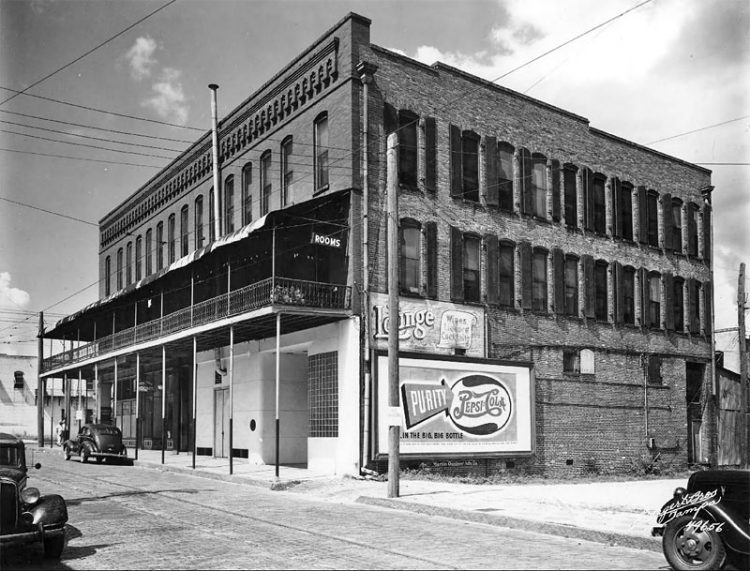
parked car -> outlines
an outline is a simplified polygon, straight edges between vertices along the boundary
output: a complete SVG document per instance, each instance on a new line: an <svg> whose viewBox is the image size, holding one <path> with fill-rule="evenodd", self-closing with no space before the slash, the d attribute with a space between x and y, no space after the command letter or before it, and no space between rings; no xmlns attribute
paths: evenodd
<svg viewBox="0 0 750 571"><path fill-rule="evenodd" d="M81 461L85 463L91 457L95 458L100 463L106 458L115 458L122 459L127 457L126 447L122 442L122 433L118 427L107 424L85 424L81 428L76 438L67 440L62 446L66 461L70 459L71 455L80 455Z"/></svg>
<svg viewBox="0 0 750 571"><path fill-rule="evenodd" d="M723 470L713 469L694 473L689 478L686 488L678 487L674 492L673 498L664 504L657 518L658 526L653 528L652 535L661 536L664 555L673 569L697 571L722 568L727 561L746 569L750 552L750 470Z"/></svg>
<svg viewBox="0 0 750 571"><path fill-rule="evenodd" d="M38 541L43 543L45 557L59 559L65 544L65 525L68 519L66 503L60 495L41 495L37 488L27 486L27 468L25 454L25 447L22 440L10 434L0 433L0 545L4 548L9 545L24 544ZM34 468L41 469L41 464L35 463Z"/></svg>

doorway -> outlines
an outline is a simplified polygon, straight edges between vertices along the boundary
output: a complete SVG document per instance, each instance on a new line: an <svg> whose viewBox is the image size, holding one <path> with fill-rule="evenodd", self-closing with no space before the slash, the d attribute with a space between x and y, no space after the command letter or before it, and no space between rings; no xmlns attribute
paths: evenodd
<svg viewBox="0 0 750 571"><path fill-rule="evenodd" d="M227 457L228 453L229 427L229 388L215 390L214 395L214 457L221 458Z"/></svg>
<svg viewBox="0 0 750 571"><path fill-rule="evenodd" d="M686 393L687 415L687 430L688 428L687 440L688 464L700 463L703 459L703 455L701 436L701 430L703 410L703 384L705 372L705 365L701 363L694 363L688 362L686 365Z"/></svg>

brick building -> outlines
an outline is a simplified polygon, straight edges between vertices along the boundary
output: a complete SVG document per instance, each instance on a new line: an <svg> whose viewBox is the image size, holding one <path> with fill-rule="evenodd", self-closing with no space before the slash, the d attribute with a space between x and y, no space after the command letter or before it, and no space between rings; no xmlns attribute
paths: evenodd
<svg viewBox="0 0 750 571"><path fill-rule="evenodd" d="M710 171L592 128L584 118L441 64L428 66L369 43L370 20L351 13L219 122L215 162L209 132L106 216L100 222L100 300L61 321L46 335L75 342L74 350L44 359L44 378L89 379L96 385L97 418L117 423L133 444L267 463L300 463L334 473L354 473L364 466L381 466L387 452L384 435L395 413L387 407L386 358L387 316L386 140L391 132L398 135L398 177L402 451L404 462L492 471L519 469L568 474L622 470L646 455L659 454L681 464L708 460L715 432L711 385Z"/></svg>

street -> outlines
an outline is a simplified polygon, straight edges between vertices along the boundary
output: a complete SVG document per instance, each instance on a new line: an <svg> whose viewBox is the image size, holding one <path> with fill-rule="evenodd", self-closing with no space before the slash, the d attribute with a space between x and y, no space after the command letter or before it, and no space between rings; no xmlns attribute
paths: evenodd
<svg viewBox="0 0 750 571"><path fill-rule="evenodd" d="M326 502L305 496L136 466L66 462L57 451L34 455L43 468L29 471L29 485L39 487L42 493L59 493L66 499L69 511L68 542L60 562L44 561L41 545L14 547L3 554L2 569L229 569L382 568L405 569L605 569L666 569L666 563L661 554L582 541L361 505Z"/></svg>

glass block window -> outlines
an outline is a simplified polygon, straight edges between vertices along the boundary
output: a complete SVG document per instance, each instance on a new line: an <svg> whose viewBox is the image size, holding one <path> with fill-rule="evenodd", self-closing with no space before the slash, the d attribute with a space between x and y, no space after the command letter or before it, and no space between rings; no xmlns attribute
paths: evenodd
<svg viewBox="0 0 750 571"><path fill-rule="evenodd" d="M338 359L337 351L309 356L308 362L308 399L310 415L310 437L338 437Z"/></svg>

